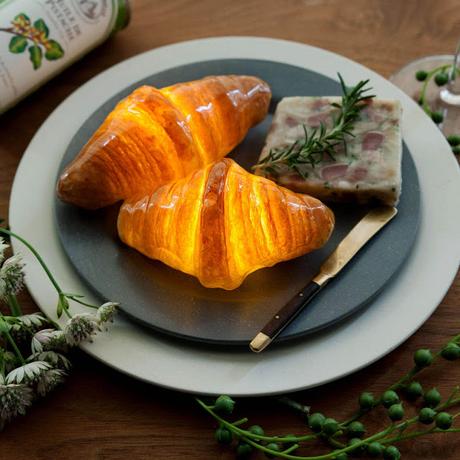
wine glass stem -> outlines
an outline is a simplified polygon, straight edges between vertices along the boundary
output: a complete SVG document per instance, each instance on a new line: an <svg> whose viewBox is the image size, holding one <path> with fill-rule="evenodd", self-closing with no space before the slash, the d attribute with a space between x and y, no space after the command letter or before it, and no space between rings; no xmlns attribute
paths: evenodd
<svg viewBox="0 0 460 460"><path fill-rule="evenodd" d="M443 101L447 104L451 105L460 106L460 77L459 73L460 55L460 42L459 42L454 58L452 70L449 76L449 82L447 86L441 91L440 96Z"/></svg>

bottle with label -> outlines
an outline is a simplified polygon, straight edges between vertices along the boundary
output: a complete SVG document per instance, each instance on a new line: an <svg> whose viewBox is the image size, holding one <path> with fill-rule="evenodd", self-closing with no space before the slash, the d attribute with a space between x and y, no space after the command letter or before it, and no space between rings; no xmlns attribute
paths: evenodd
<svg viewBox="0 0 460 460"><path fill-rule="evenodd" d="M127 26L129 19L129 0L0 0L0 113L5 111L21 99L105 40L112 34Z"/></svg>

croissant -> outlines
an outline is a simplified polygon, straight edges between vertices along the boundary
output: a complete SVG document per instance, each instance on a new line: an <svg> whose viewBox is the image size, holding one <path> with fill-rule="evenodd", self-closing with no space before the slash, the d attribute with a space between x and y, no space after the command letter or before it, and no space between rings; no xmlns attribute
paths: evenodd
<svg viewBox="0 0 460 460"><path fill-rule="evenodd" d="M72 162L66 168L58 182L57 193L62 200L85 208L96 209L143 192L151 192L163 184L186 176L191 172L227 155L244 137L249 129L263 119L267 113L271 95L269 86L257 77L225 75L208 77L195 81L173 85L159 90L149 86L141 86L118 104Z"/></svg>
<svg viewBox="0 0 460 460"><path fill-rule="evenodd" d="M127 200L120 209L118 220L118 233L123 242L151 258L159 260L174 268L197 277L204 287L222 288L229 290L237 288L249 274L260 268L271 266L281 261L297 257L322 246L328 239L334 227L334 214L317 199L290 191L265 178L248 173L233 161L225 158L191 174L187 177L161 187L151 194L138 199Z"/></svg>

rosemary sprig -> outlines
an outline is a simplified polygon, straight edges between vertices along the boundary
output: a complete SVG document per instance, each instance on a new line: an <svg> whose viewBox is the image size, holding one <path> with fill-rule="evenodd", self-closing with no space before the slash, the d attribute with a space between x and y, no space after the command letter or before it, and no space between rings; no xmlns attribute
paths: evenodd
<svg viewBox="0 0 460 460"><path fill-rule="evenodd" d="M359 118L359 114L366 102L376 95L365 94L371 89L365 87L370 80L362 80L352 88L347 87L340 73L338 75L343 93L341 103L334 103L330 105L338 109L338 113L332 115L333 126L329 130L323 122L319 128L315 128L309 134L305 125L303 124L304 138L296 141L284 148L271 149L268 155L252 168L266 171L267 173L276 174L282 164L305 178L305 174L301 168L305 163L314 167L323 160L326 154L334 160L335 147L341 143L346 150L346 142L347 136L353 136L354 123Z"/></svg>

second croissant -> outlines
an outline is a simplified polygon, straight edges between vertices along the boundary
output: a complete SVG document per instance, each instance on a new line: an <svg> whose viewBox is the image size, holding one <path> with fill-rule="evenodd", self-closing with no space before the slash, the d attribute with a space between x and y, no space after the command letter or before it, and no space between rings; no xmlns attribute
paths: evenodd
<svg viewBox="0 0 460 460"><path fill-rule="evenodd" d="M292 192L267 179L250 174L230 159L222 159L178 181L167 184L141 198L126 201L121 208L118 220L118 230L122 241L149 257L160 260L172 267L197 277L205 287L231 289L238 288L249 274L260 268L271 266L279 262L300 256L320 247L326 243L334 227L334 214L320 201L312 197Z"/></svg>

